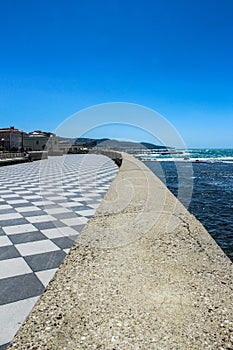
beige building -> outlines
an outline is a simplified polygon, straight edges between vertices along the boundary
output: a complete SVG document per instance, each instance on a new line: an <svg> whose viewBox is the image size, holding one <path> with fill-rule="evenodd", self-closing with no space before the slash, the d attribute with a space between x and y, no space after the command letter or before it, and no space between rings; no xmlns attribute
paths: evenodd
<svg viewBox="0 0 233 350"><path fill-rule="evenodd" d="M8 127L10 128L0 128L0 145L1 149L6 151L15 150L20 150L23 146L23 140L26 134L24 131L17 129L13 126Z"/></svg>

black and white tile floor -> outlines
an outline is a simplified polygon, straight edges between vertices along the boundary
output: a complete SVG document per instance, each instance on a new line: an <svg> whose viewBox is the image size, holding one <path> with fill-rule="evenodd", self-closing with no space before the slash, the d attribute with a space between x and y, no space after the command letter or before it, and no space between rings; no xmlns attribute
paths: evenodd
<svg viewBox="0 0 233 350"><path fill-rule="evenodd" d="M51 157L47 160L8 166L0 168L0 350L5 349L41 294L68 252L83 227L96 210L118 170L116 165L105 156L87 154L89 155L69 155L61 157Z"/></svg>

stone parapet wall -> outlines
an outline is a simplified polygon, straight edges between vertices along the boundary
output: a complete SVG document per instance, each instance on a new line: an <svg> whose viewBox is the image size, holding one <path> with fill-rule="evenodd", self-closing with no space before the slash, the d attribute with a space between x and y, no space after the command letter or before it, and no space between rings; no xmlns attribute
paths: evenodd
<svg viewBox="0 0 233 350"><path fill-rule="evenodd" d="M233 286L232 281L233 271L231 262L196 218L190 214L157 177L141 162L130 155L122 153L122 164L116 177L95 215L83 229L77 241L18 333L9 349L48 349L65 350L83 349L166 350L214 350L233 349L233 317L232 304Z"/></svg>

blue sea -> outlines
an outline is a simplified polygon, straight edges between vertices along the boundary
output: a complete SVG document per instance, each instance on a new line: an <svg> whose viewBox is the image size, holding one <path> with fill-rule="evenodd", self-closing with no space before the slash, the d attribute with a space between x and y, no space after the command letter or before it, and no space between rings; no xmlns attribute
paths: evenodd
<svg viewBox="0 0 233 350"><path fill-rule="evenodd" d="M233 149L191 149L183 152L174 156L165 155L153 156L150 161L144 162L167 186L170 190L188 209L204 226L227 255L233 262ZM156 157L157 161L154 161Z"/></svg>

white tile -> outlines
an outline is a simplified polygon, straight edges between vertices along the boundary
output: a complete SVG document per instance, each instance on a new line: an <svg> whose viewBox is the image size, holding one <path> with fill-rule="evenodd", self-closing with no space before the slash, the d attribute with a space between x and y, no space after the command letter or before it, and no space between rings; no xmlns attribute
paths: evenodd
<svg viewBox="0 0 233 350"><path fill-rule="evenodd" d="M39 201L32 201L32 204L36 206L44 206L54 204L52 201L41 200Z"/></svg>
<svg viewBox="0 0 233 350"><path fill-rule="evenodd" d="M96 204L89 204L88 206L95 209L95 210L99 207L100 203Z"/></svg>
<svg viewBox="0 0 233 350"><path fill-rule="evenodd" d="M0 210L10 209L14 208L13 207L7 204L3 205L0 205Z"/></svg>
<svg viewBox="0 0 233 350"><path fill-rule="evenodd" d="M63 202L65 203L60 203L58 204L64 207L70 207L70 208L79 206L83 206L83 204L76 202Z"/></svg>
<svg viewBox="0 0 233 350"><path fill-rule="evenodd" d="M46 190L42 190L38 193L41 195L47 195L50 194L48 195L53 194L53 192ZM50 185L50 187L51 187L51 186Z"/></svg>
<svg viewBox="0 0 233 350"><path fill-rule="evenodd" d="M88 210L84 210L76 211L76 213L78 213L80 215L85 216L89 216L94 215L96 210L92 209L86 209Z"/></svg>
<svg viewBox="0 0 233 350"><path fill-rule="evenodd" d="M0 236L0 247L12 245L12 243L8 237L6 236Z"/></svg>
<svg viewBox="0 0 233 350"><path fill-rule="evenodd" d="M26 190L19 190L21 191L16 191L17 194L28 194L28 191Z"/></svg>
<svg viewBox="0 0 233 350"><path fill-rule="evenodd" d="M102 192L102 190L98 191L95 191L98 193L86 193L86 195L89 199L89 201L91 197L92 198L96 197L100 198L100 194L97 192Z"/></svg>
<svg viewBox="0 0 233 350"><path fill-rule="evenodd" d="M27 217L27 220L32 223L38 223L45 222L54 221L57 219L55 218L50 215L37 215L39 216L35 216Z"/></svg>
<svg viewBox="0 0 233 350"><path fill-rule="evenodd" d="M32 271L25 261L22 257L18 257L20 258L14 258L0 261L0 279L6 278L14 276L28 274L28 273L32 273Z"/></svg>
<svg viewBox="0 0 233 350"><path fill-rule="evenodd" d="M44 253L52 251L60 250L54 243L49 240L45 239L47 240L44 240L33 242L24 243L20 244L16 244L15 246L22 256L34 255L37 254Z"/></svg>
<svg viewBox="0 0 233 350"><path fill-rule="evenodd" d="M20 200L8 200L7 202L10 204L16 204L29 203L27 200L23 199L18 199Z"/></svg>
<svg viewBox="0 0 233 350"><path fill-rule="evenodd" d="M9 220L13 219L22 218L22 217L23 216L18 213L13 213L9 214L1 214L0 216L0 220Z"/></svg>
<svg viewBox="0 0 233 350"><path fill-rule="evenodd" d="M35 304L39 297L34 297L0 306L0 322L1 326L0 337L0 345L5 344L11 341L21 325L24 321Z"/></svg>
<svg viewBox="0 0 233 350"><path fill-rule="evenodd" d="M23 198L31 200L39 200L42 198L40 196L36 195L22 195Z"/></svg>
<svg viewBox="0 0 233 350"><path fill-rule="evenodd" d="M30 232L38 231L36 227L35 227L31 224L21 224L23 225L18 225L2 227L2 228L6 234L10 235L14 234L18 234Z"/></svg>
<svg viewBox="0 0 233 350"><path fill-rule="evenodd" d="M15 193L11 194L4 194L0 196L5 199L9 198L20 197L16 194Z"/></svg>
<svg viewBox="0 0 233 350"><path fill-rule="evenodd" d="M72 200L79 202L82 201L89 201L90 199L90 198L82 196L80 196L76 198L72 197Z"/></svg>
<svg viewBox="0 0 233 350"><path fill-rule="evenodd" d="M87 218L83 217L78 217L76 218L72 218L60 220L62 222L66 225L70 226L74 226L78 225L87 224L85 223L89 220Z"/></svg>
<svg viewBox="0 0 233 350"><path fill-rule="evenodd" d="M41 231L44 235L50 239L61 237L65 237L74 235L78 235L76 234L80 233L70 227L60 227L58 228L49 229L41 230Z"/></svg>
<svg viewBox="0 0 233 350"><path fill-rule="evenodd" d="M66 200L66 198L62 196L52 196L50 197L49 195L49 199L53 201L60 200Z"/></svg>
<svg viewBox="0 0 233 350"><path fill-rule="evenodd" d="M67 213L72 212L72 211L62 207L58 207L60 208L54 208L48 209L50 208L46 209L45 209L48 214L54 214Z"/></svg>
<svg viewBox="0 0 233 350"><path fill-rule="evenodd" d="M56 267L55 269L51 269L37 272L35 273L41 282L44 286L45 287L47 286L50 281L53 277L56 271L57 271Z"/></svg>
<svg viewBox="0 0 233 350"><path fill-rule="evenodd" d="M24 206L26 207L21 207L15 208L16 211L24 213L24 212L28 212L37 211L41 210L41 209L35 206Z"/></svg>

